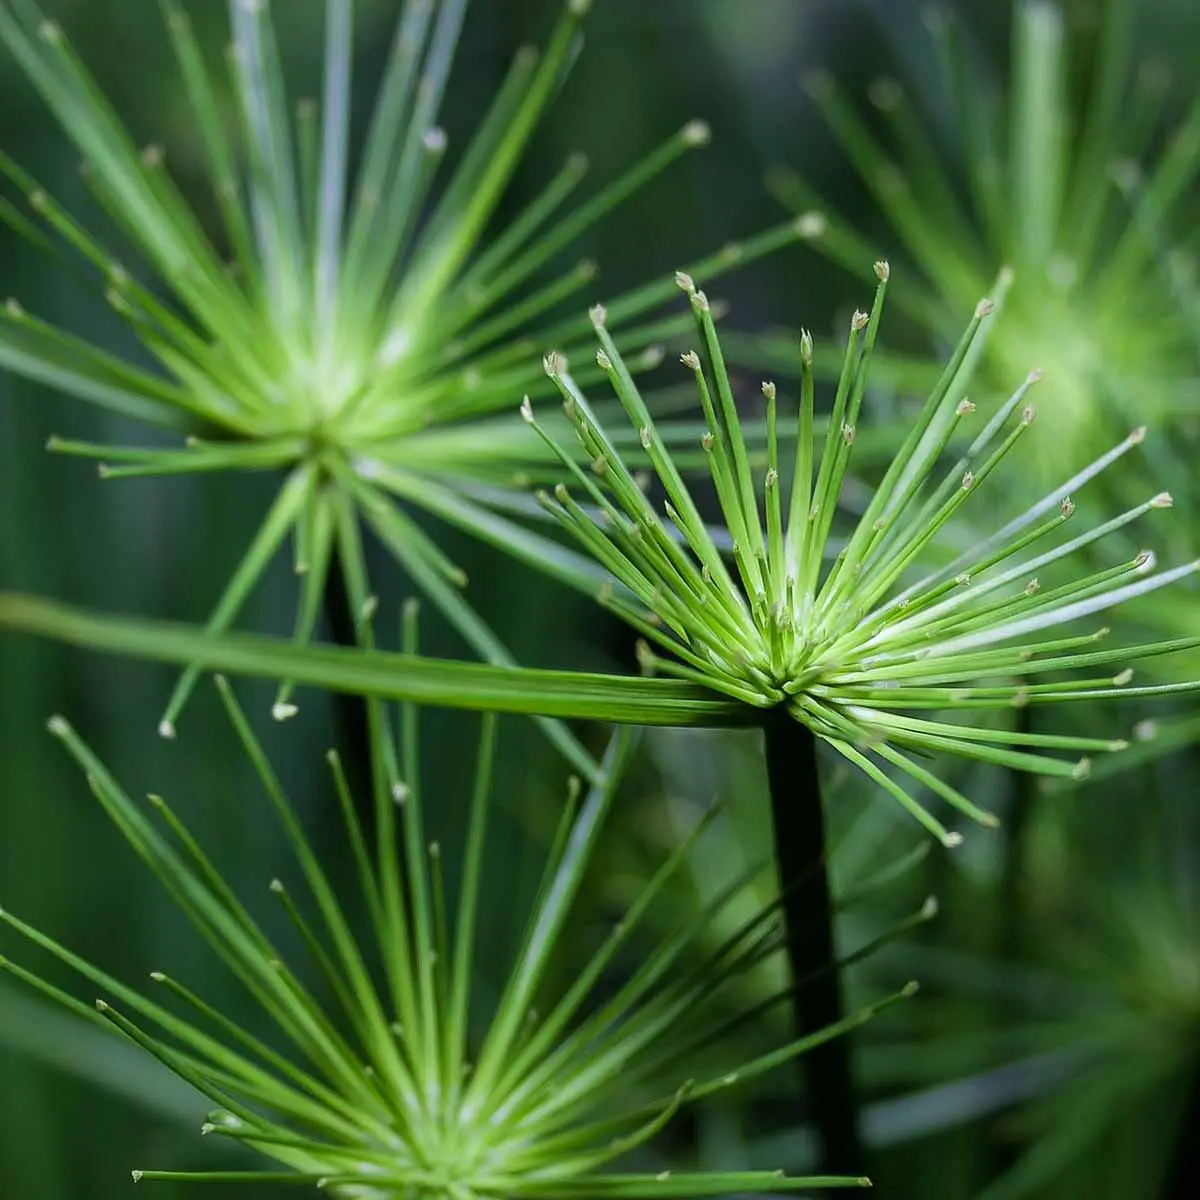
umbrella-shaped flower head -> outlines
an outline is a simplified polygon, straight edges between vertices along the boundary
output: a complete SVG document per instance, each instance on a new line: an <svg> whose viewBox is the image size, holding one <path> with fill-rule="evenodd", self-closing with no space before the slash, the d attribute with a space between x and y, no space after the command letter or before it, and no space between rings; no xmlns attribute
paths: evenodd
<svg viewBox="0 0 1200 1200"><path fill-rule="evenodd" d="M876 80L859 106L829 73L819 72L803 81L880 212L885 232L867 237L848 223L791 167L772 172L771 187L783 201L808 215L813 246L858 273L880 243L905 271L895 290L895 304L937 345L953 344L961 312L983 292L1002 265L1008 277L1000 311L982 356L983 382L999 393L1034 361L1057 381L1041 417L1053 430L1029 460L1040 484L1056 477L1058 444L1067 439L1096 453L1127 424L1145 423L1154 429L1197 410L1198 312L1179 227L1200 167L1200 108L1185 91L1188 108L1181 120L1160 71L1135 61L1137 6L1129 0L1102 0L1095 31L1076 29L1057 0L1022 0L1014 5L1008 78L998 78L948 11L931 12L924 64L932 58L940 112L923 114L921 81Z"/></svg>
<svg viewBox="0 0 1200 1200"><path fill-rule="evenodd" d="M913 798L911 786L923 787L979 820L993 821L921 761L943 751L1052 775L1083 775L1091 755L1125 748L1123 741L1020 731L989 718L1018 706L1107 697L1132 678L1125 661L1178 644L1106 650L1106 633L1092 616L1195 573L1200 562L1159 569L1152 550L1140 549L1097 570L1085 549L1125 545L1127 526L1172 507L1170 495L1156 491L1112 519L1076 529L1074 495L1145 439L1141 427L1046 494L1021 500L1012 519L982 534L958 521L964 510L982 512L981 494L998 498L1006 475L1037 434L1032 394L1041 374L1033 371L987 421L961 395L961 376L993 305L983 300L941 376L873 490L862 492L851 523L838 510L847 486L890 269L880 261L873 311L854 313L831 413L819 422L815 413L812 339L804 333L796 349L802 373L792 464L780 459L780 403L774 383L764 383L769 454L762 468L753 467L707 298L687 274L677 278L694 312L699 347L682 355L708 423L703 438L716 498L732 542L732 564L721 555L702 519L699 500L677 470L600 309L592 310L600 346L596 358L636 429L657 478L652 495L631 472L560 353L545 360L591 468L563 449L560 458L576 482L542 498L564 528L613 575L600 599L642 633L645 667L704 685L757 709L785 709L898 799L948 844L959 840ZM526 401L522 411L549 444L556 445ZM1034 753L1039 748L1078 752L1069 758ZM1077 672L1067 681L1047 681L1047 672Z"/></svg>
<svg viewBox="0 0 1200 1200"><path fill-rule="evenodd" d="M302 581L295 636L311 637L332 563L354 592L364 570L338 531L360 517L479 653L497 663L512 660L462 596L465 576L406 510L412 505L530 560L561 563L564 552L513 519L515 481L542 478L548 466L511 412L511 397L538 384L538 346L590 339L586 320L560 316L560 305L594 279L594 263L561 264L562 255L598 220L681 155L708 142L708 127L694 120L624 175L581 202L575 200L587 164L573 155L531 201L497 229L496 213L539 119L556 97L577 51L588 0L567 0L544 52L523 49L444 182L447 137L437 122L467 6L465 0L411 0L402 7L359 160L352 159L353 0L327 0L321 99L293 105L288 96L269 2L230 0L232 95L222 89L180 0L160 0L207 166L220 230L210 231L158 146L140 150L55 23L44 18L33 0L0 3L0 40L41 95L83 159L86 181L108 223L135 253L127 260L61 206L13 159L0 152L0 171L13 194L0 197L0 217L39 247L74 254L153 360L127 359L44 322L14 299L0 314L0 365L93 403L190 436L176 447L100 446L55 438L52 449L101 459L106 478L271 469L284 473L277 496L209 622L214 633L230 627L271 560L291 536ZM615 308L648 364L662 358L657 343L672 323L641 319L671 291L657 285L629 292ZM798 237L791 223L713 254L705 269L721 271ZM170 701L161 727L168 736L197 676L191 671ZM281 718L294 712L286 685L275 708ZM557 737L579 767L584 759Z"/></svg>
<svg viewBox="0 0 1200 1200"><path fill-rule="evenodd" d="M809 1037L759 1049L749 1060L730 1062L724 1052L734 1034L753 1033L763 1005L745 1005L731 1018L725 999L739 993L748 974L783 950L779 904L758 907L709 949L696 953L710 924L734 911L758 872L721 891L629 968L655 901L686 862L706 819L673 851L577 974L561 970L581 923L576 902L636 737L617 734L603 760L603 777L588 789L573 786L524 930L492 1005L480 1005L479 932L493 888L508 888L503 861L488 853L497 721L485 716L474 788L466 812L461 870L443 873L441 846L427 842L424 797L416 761L417 712L406 705L399 754L387 734L388 714L374 701L369 712L375 788L373 837L363 828L336 754L329 760L362 895L340 896L227 684L221 693L292 852L292 880L278 879L269 888L297 936L299 952L289 956L231 888L167 802L153 797L149 813L132 800L63 718L50 726L83 769L98 802L261 1011L254 1032L216 1010L186 982L155 971L156 1000L106 974L10 913L0 910L0 924L17 936L21 961L0 960L0 967L79 1014L131 1039L189 1083L213 1105L202 1132L235 1141L275 1162L274 1170L134 1171L135 1180L310 1184L336 1196L381 1200L403 1197L685 1197L866 1185L862 1178L797 1179L778 1171L674 1172L659 1158L623 1161L648 1145L686 1104L732 1089L860 1024L912 987ZM31 972L23 963L36 946L104 992L94 1010Z"/></svg>

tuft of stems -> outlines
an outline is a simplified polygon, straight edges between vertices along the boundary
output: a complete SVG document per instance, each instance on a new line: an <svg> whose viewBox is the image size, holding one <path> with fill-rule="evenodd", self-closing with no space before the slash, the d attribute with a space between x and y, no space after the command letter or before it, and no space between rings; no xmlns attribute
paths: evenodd
<svg viewBox="0 0 1200 1200"><path fill-rule="evenodd" d="M409 0L400 13L358 166L353 170L354 0L328 0L320 97L296 101L287 93L271 3L228 0L232 96L225 95L224 70L207 62L182 0L159 0L201 144L221 229L208 231L158 147L139 149L58 26L31 0L0 0L0 39L79 152L96 205L140 257L129 267L18 164L0 151L0 217L38 247L72 256L148 353L154 366L123 359L37 317L15 299L0 311L0 366L79 398L179 434L177 446L112 446L52 437L55 452L98 460L105 480L266 469L283 473L277 496L207 622L214 636L231 628L273 559L292 543L298 595L294 642L310 644L329 572L340 571L347 586L361 573L345 524L351 518L371 531L479 656L509 666L513 656L468 603L466 577L409 514L414 507L562 577L587 576L590 564L520 520L528 481L544 481L554 462L531 443L511 413L511 396L548 387L533 358L536 344L586 345L588 324L561 309L596 277L595 263L560 261L581 235L675 161L709 142L708 126L691 120L622 176L580 199L587 161L573 154L525 208L500 229L493 220L537 124L575 59L589 3L567 0L544 50L523 49L447 175L448 139L437 122L465 15L466 0ZM655 282L626 292L612 309L634 346L634 369L656 366L678 321L650 316L671 289ZM701 259L696 269L721 273L797 240L794 221ZM194 662L167 702L159 730L170 738L199 675ZM550 724L547 731L576 770L591 775L596 766L566 730ZM279 720L297 711L288 681L273 704Z"/></svg>
<svg viewBox="0 0 1200 1200"><path fill-rule="evenodd" d="M759 910L683 972L680 958L754 880L744 880L672 930L615 989L607 983L613 962L638 944L646 916L709 823L704 819L669 856L578 975L559 991L547 981L572 923L576 900L637 736L616 733L603 759L603 776L589 786L574 781L525 930L491 1015L479 1013L473 983L483 877L495 867L487 852L497 733L496 717L484 716L456 896L448 895L441 845L428 843L424 822L427 798L416 763L419 711L402 706L400 744L392 741L390 715L377 700L369 704L374 830L363 827L336 753L328 760L368 919L365 933L351 928L344 906L228 683L218 680L221 697L291 854L289 870L268 888L306 952L286 959L165 800L152 796L149 811L134 802L66 721L55 717L49 728L84 771L96 801L260 1009L270 1033L259 1037L216 1010L182 980L157 970L150 977L160 1001L111 977L13 914L0 909L0 924L31 950L39 950L105 994L92 1009L17 961L0 958L0 967L33 989L135 1043L207 1097L213 1106L200 1132L236 1141L274 1163L273 1169L185 1172L138 1169L134 1180L313 1184L335 1195L574 1197L682 1197L866 1186L860 1175L792 1179L779 1171L712 1172L620 1170L620 1160L652 1141L685 1105L740 1085L853 1029L913 990L911 986L842 1020L714 1072L713 1062L733 1032L752 1027L761 1005L729 1018L728 998L745 976L784 948L775 904ZM309 979L332 999L323 1005Z"/></svg>
<svg viewBox="0 0 1200 1200"><path fill-rule="evenodd" d="M982 64L966 28L947 8L929 13L927 56L935 62L947 118L941 122L922 112L913 87L887 76L871 83L861 104L824 71L809 75L801 82L890 228L891 240L904 250L906 278L895 289L895 304L938 346L955 338L961 313L987 286L1000 263L1012 274L1001 315L981 356L981 382L1002 393L1007 381L1037 361L1057 380L1054 400L1042 414L1055 432L1028 460L1033 477L1043 484L1058 474L1057 446L1068 440L1096 452L1130 422L1158 427L1191 409L1199 358L1194 287L1180 268L1189 192L1200 173L1200 104L1185 88L1174 104L1160 72L1138 67L1135 56L1137 6L1130 0L1101 0L1094 41L1072 34L1068 7L1058 0L1013 4L1009 68L1004 77ZM796 169L778 166L769 173L768 186L785 205L808 220L813 249L862 277L872 248ZM736 349L746 363L794 371L789 343L772 336ZM896 379L936 375L937 363L888 363ZM1186 459L1164 446L1162 454L1186 480ZM1082 103L1072 98L1077 75L1083 82Z"/></svg>
<svg viewBox="0 0 1200 1200"><path fill-rule="evenodd" d="M1099 521L1078 510L1074 497L1146 440L1143 426L1042 495L1016 487L1017 514L998 528L963 539L962 513L978 509L974 496L1004 476L1035 435L1034 371L986 422L957 392L993 303L984 299L858 517L846 529L837 509L853 456L890 269L880 261L872 312L855 314L848 333L842 374L829 420L816 420L812 338L802 333L798 349L802 375L793 464L783 461L778 390L764 384L769 449L764 464L751 457L706 294L681 272L700 348L682 355L707 420L701 441L724 529L710 529L598 306L590 314L600 344L594 360L610 384L652 469L645 477L628 460L559 351L543 361L576 439L569 447L526 399L520 413L569 479L538 499L589 560L588 570L566 572L642 635L641 660L649 678L444 662L366 650L304 646L90 614L20 596L0 596L0 625L137 656L277 678L359 694L456 707L663 725L760 725L778 709L804 725L890 795L947 847L963 837L929 809L924 792L984 826L997 821L922 762L943 753L1070 782L1088 776L1093 758L1127 750L1127 741L983 724L981 718L1023 707L1188 694L1200 681L1134 685L1131 663L1200 648L1196 635L1114 647L1094 616L1192 577L1200 560L1160 569L1150 549L1096 568L1136 523L1172 508L1171 494L1157 490L1117 515ZM339 502L339 535L356 556L357 529L344 496ZM358 568L354 606L365 617L373 606Z"/></svg>
<svg viewBox="0 0 1200 1200"><path fill-rule="evenodd" d="M802 380L789 494L785 498L776 385L763 384L770 444L765 472L753 472L708 298L685 273L676 277L693 310L698 348L681 357L694 379L708 427L702 439L717 500L732 541L732 566L721 557L700 517L698 504L657 434L654 421L598 308L591 312L600 345L596 358L647 450L664 497L661 511L638 483L559 353L545 361L592 468L586 472L564 448L559 458L593 511L585 511L565 484L541 498L550 512L615 578L599 598L643 634L642 661L647 670L699 683L761 710L784 709L887 791L948 847L962 840L913 795L924 788L970 819L992 826L997 820L921 764L921 757L946 752L1048 776L1082 778L1093 756L1125 749L1124 741L980 727L963 719L983 711L1118 695L1133 673L1119 665L1148 650L1103 649L1107 628L1084 624L1091 616L1194 575L1200 561L1160 570L1151 550L1097 571L1083 553L1138 519L1171 507L1171 495L1159 491L1117 516L1067 537L1077 493L1146 438L1141 427L1048 493L1030 502L1012 520L961 549L943 550L960 512L1028 445L1036 414L1029 396L1041 373L1032 371L981 429L973 403L955 397L993 304L984 299L860 515L841 539L833 536L839 500L850 466L891 270L877 261L873 309L852 316L832 411L822 430L815 419L813 339L802 333L798 349ZM523 415L549 445L559 446L525 402ZM1075 672L1068 682L1042 682L1046 672ZM1041 750L1075 752L1069 759Z"/></svg>

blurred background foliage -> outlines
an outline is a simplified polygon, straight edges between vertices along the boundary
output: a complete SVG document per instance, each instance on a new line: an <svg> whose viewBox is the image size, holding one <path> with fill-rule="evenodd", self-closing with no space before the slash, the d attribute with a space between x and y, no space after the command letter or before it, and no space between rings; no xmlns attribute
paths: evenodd
<svg viewBox="0 0 1200 1200"><path fill-rule="evenodd" d="M1124 771L1054 791L978 766L955 784L1006 818L1000 833L974 831L953 858L930 846L861 780L829 771L841 891L880 883L844 911L843 951L865 944L937 894L942 912L850 974L854 1000L916 976L925 990L858 1037L875 1186L890 1196L1142 1198L1183 1194L1200 1059L1200 757L1196 711L1124 709L1076 714L1080 730L1134 735ZM881 74L901 78L939 120L922 6L879 0L654 0L600 0L589 22L587 47L510 192L509 213L568 151L585 150L600 181L696 115L713 124L714 144L661 177L579 247L601 263L596 299L780 219L763 181L770 166L796 167L880 255L898 254L873 200L798 80L819 67L856 101ZM172 673L7 637L0 639L0 902L118 974L137 979L155 967L207 981L209 997L236 1013L241 1002L133 861L43 727L51 712L66 712L132 792L158 790L178 805L245 895L264 895L284 851L245 798L252 781L210 694L202 692L177 743L153 736ZM49 434L121 442L122 422L11 378L0 380L0 584L103 608L198 621L237 558L271 481L249 476L100 483L86 465L42 453ZM206 1106L154 1064L0 982L0 1195L79 1200L126 1195L131 1166L199 1164L221 1152L196 1137ZM761 761L748 734L655 733L613 822L606 856L590 888L596 928L579 928L579 956L702 809L719 799L727 807L695 856L689 889L663 900L664 926L770 850ZM53 9L140 139L165 144L173 171L195 180L199 148L156 10L147 0L60 0ZM479 545L451 538L451 553L472 579L473 602L523 662L632 669L632 642L597 609ZM560 763L539 737L507 721L501 759L505 812L491 846L491 947L502 956L518 890L531 887L564 790ZM786 1070L734 1107L716 1104L672 1130L667 1150L702 1165L805 1167L811 1148ZM735 330L806 324L827 337L866 296L864 285L803 245L720 283ZM476 0L443 115L453 146L471 127L516 47L548 30L552 0ZM340 853L321 754L331 741L351 749L362 735L355 704L306 694L296 723L264 728L269 747L314 834ZM63 140L15 70L0 69L0 144L71 208L84 191ZM0 228L0 289L39 314L98 339L121 334L100 303ZM1176 113L1193 100L1200 14L1192 0L1149 0L1136 8L1134 63L1162 74ZM471 718L427 714L425 759L440 821L453 840L467 796ZM970 51L1001 82L1009 65L1010 5L960 0L957 14ZM291 71L316 87L322 22L318 0L276 0ZM1200 491L1187 464L1172 469L1177 548L1194 558L1200 546ZM360 0L360 87L381 64L395 2ZM253 625L282 635L289 631L287 563L254 600ZM1197 633L1200 605L1194 586L1152 617L1158 632ZM898 324L883 329L882 346L919 358L935 348ZM1066 0L1071 35L1086 43L1100 3ZM425 649L454 656L467 652L432 614L425 623ZM384 613L397 611L406 583L380 558ZM1184 196L1177 248L1186 261L1197 208L1195 186ZM192 4L206 38L223 37L223 4ZM1150 475L1178 430L1153 428L1143 458ZM786 1005L763 1016L770 1035L786 1036ZM262 686L246 697L265 716L272 693ZM762 996L782 982L764 971Z"/></svg>

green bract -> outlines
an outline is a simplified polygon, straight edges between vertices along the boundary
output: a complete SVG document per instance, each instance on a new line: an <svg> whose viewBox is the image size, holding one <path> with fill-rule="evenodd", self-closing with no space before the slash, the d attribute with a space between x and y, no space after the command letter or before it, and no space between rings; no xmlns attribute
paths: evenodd
<svg viewBox="0 0 1200 1200"><path fill-rule="evenodd" d="M1042 415L1053 430L1032 462L1043 480L1056 474L1058 445L1067 439L1095 453L1126 424L1157 424L1196 409L1200 346L1195 335L1196 309L1166 250L1200 169L1200 104L1195 103L1159 148L1155 142L1169 99L1153 71L1133 71L1135 5L1128 0L1102 0L1098 35L1084 65L1069 53L1088 42L1068 37L1062 5L1045 0L1014 4L1010 88L976 67L951 16L939 11L928 22L950 115L946 131L923 119L907 90L892 78L876 81L867 94L883 125L877 130L825 73L805 82L888 226L896 260L903 251L906 277L895 287L895 303L916 325L942 344L953 343L961 314L987 288L1001 263L1012 271L1011 284L983 355L985 382L1002 392L1012 378L1037 363L1057 382ZM785 168L772 173L772 189L790 206L807 214L811 245L858 274L873 255L869 241L836 214L797 172ZM759 344L757 361L790 361L787 344ZM1073 73L1085 69L1088 86L1082 103L1072 99Z"/></svg>
<svg viewBox="0 0 1200 1200"><path fill-rule="evenodd" d="M162 149L139 150L54 23L44 20L33 0L0 3L0 36L83 156L87 182L104 212L141 256L141 265L128 268L3 153L0 168L25 205L0 198L0 216L41 247L62 242L94 270L98 286L160 367L148 370L38 320L13 300L0 315L0 365L140 420L194 433L176 449L100 446L53 438L53 450L103 459L106 478L272 468L287 472L280 491L208 624L213 633L229 628L270 561L292 534L301 588L295 640L306 643L315 627L331 562L358 588L362 568L335 531L360 516L480 655L507 664L510 655L464 600L465 577L404 509L411 504L546 568L587 574L590 564L511 519L524 500L513 487L544 477L548 463L511 415L512 397L538 384L537 347L588 338L587 322L551 315L595 275L587 261L547 278L544 270L591 225L683 153L708 141L707 126L693 121L618 180L572 208L568 205L586 170L575 155L510 224L492 233L491 222L536 124L570 67L589 0L568 0L544 54L523 49L444 186L434 186L447 139L436 123L466 7L465 0L408 0L399 19L358 172L350 172L354 0L327 0L323 98L290 109L268 2L229 0L235 121L231 121L180 0L160 0L203 145L222 229L214 239L166 168ZM677 322L639 319L670 292L659 284L629 292L614 307L646 366L662 359L657 343ZM799 236L791 223L714 254L700 268L716 272L776 248ZM185 675L162 718L168 736L198 674ZM591 769L579 747L560 729L553 735L577 767ZM280 719L295 711L286 684L275 707Z"/></svg>
<svg viewBox="0 0 1200 1200"><path fill-rule="evenodd" d="M162 1003L119 983L14 916L0 910L5 925L105 991L97 1013L10 960L0 966L91 1020L112 1024L216 1104L203 1132L236 1139L287 1168L284 1172L232 1171L185 1173L135 1170L134 1179L311 1183L344 1197L676 1197L866 1185L864 1178L795 1179L776 1172L610 1174L608 1165L651 1140L685 1105L749 1080L854 1027L911 990L911 986L829 1028L694 1081L682 1077L689 1064L711 1060L728 1037L750 1024L762 1006L748 1006L732 1019L720 1002L754 969L783 949L778 902L758 909L688 971L679 970L681 957L743 893L756 871L729 887L673 932L614 990L605 990L609 967L632 948L648 909L682 866L707 820L673 851L579 975L558 995L546 988L546 972L571 924L575 901L635 738L618 733L604 756L601 778L584 793L574 785L517 953L483 1037L471 1037L470 1011L497 721L484 717L457 899L447 898L440 846L426 843L417 756L418 710L402 708L400 753L387 734L389 714L375 701L369 709L374 788L374 846L361 826L336 754L329 758L367 913L368 939L358 937L230 688L219 680L221 695L293 852L298 890L277 879L270 886L307 951L304 965L285 959L164 800L151 798L162 829L132 801L62 718L50 725L83 769L100 804L219 957L248 990L275 1031L265 1042L212 1008L183 983L156 971ZM311 973L321 982L315 993L303 979ZM658 1095L665 1075L676 1090Z"/></svg>

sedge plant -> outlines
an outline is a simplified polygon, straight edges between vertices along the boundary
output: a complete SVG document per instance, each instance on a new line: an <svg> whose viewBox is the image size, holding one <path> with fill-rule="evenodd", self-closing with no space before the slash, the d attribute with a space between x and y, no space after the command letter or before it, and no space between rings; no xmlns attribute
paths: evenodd
<svg viewBox="0 0 1200 1200"><path fill-rule="evenodd" d="M448 142L437 121L466 11L466 0L408 0L399 16L360 162L352 168L354 0L327 0L321 99L290 101L269 2L230 0L232 96L224 94L180 0L159 0L204 152L220 229L213 233L174 177L162 147L139 148L56 24L31 0L0 2L0 40L41 96L82 158L84 177L110 233L102 237L62 207L19 164L0 152L0 172L12 195L0 197L0 218L38 247L75 258L140 345L141 355L124 357L45 322L13 298L0 313L0 367L167 432L144 446L102 445L55 437L50 450L99 460L105 479L248 471L278 472L279 489L207 623L213 634L230 628L273 559L291 539L298 582L295 641L311 639L331 574L348 593L363 564L342 559L334 531L347 504L480 656L507 665L512 656L466 599L466 577L412 514L415 509L551 571L587 574L590 564L521 522L524 481L543 479L548 466L511 411L511 395L547 384L536 365L538 347L587 343L587 322L562 314L562 303L590 284L597 270L589 260L563 267L560 260L590 227L683 154L708 142L708 127L694 120L609 185L578 202L586 161L573 155L532 200L499 230L493 219L537 125L574 61L589 0L566 0L545 52L521 51L447 179L438 175ZM670 289L658 284L631 290L614 306L645 367L661 360L659 341L679 323L652 314ZM773 250L800 236L789 223L711 255L701 267L715 273ZM166 706L159 730L170 737L199 673L194 666L183 675ZM594 770L581 746L561 727L549 731L576 770ZM284 681L273 708L280 720L294 715L293 684Z"/></svg>
<svg viewBox="0 0 1200 1200"><path fill-rule="evenodd" d="M794 974L836 962L817 751L824 744L895 800L947 847L962 841L956 820L996 822L928 761L941 754L1068 781L1087 776L1092 758L1125 750L1125 739L1031 730L1001 719L1035 706L1183 695L1200 689L1196 681L1131 686L1132 662L1200 647L1197 635L1136 645L1112 645L1095 616L1195 575L1197 560L1160 570L1150 549L1097 569L1094 562L1136 522L1170 510L1171 496L1157 491L1105 521L1087 520L1073 498L1146 439L1142 426L1043 495L1016 488L1015 515L985 534L964 521L981 491L998 497L1006 474L1036 436L1033 372L987 421L961 396L961 371L976 353L991 301L981 301L943 372L854 521L840 515L891 270L880 261L874 304L850 320L841 375L828 420L817 424L812 338L802 333L796 347L802 382L794 414L795 461L781 461L779 392L764 383L768 451L763 470L753 469L708 298L688 274L678 275L695 326L696 348L682 355L707 421L702 446L732 553L724 557L631 372L600 306L590 312L599 346L593 360L622 407L654 476L647 482L631 467L561 352L547 355L543 368L560 394L577 442L567 446L528 400L520 407L532 433L559 461L565 482L539 497L570 538L608 574L596 598L642 635L642 677L478 665L338 647L301 647L239 633L221 636L146 620L99 616L21 596L0 596L0 624L107 650L298 681L348 692L447 706L649 725L750 725L762 728ZM856 1111L847 1052L835 1043L808 1061L815 1093L824 1098L824 1146L857 1153ZM813 1032L842 1010L836 973L797 999L801 1032Z"/></svg>
<svg viewBox="0 0 1200 1200"><path fill-rule="evenodd" d="M817 72L802 81L880 214L891 256L906 267L894 301L928 345L953 344L961 311L986 289L1003 263L1008 280L1002 308L982 356L976 386L1003 393L1012 377L1035 361L1060 381L1041 416L1056 431L1028 461L1039 483L1057 475L1059 438L1099 451L1126 424L1145 423L1155 430L1196 412L1199 399L1195 307L1187 301L1186 275L1162 251L1186 229L1188 199L1200 171L1200 106L1185 93L1186 113L1171 121L1172 99L1162 72L1135 60L1137 6L1130 0L1100 0L1095 34L1078 33L1058 0L1018 0L1013 6L1008 78L996 78L950 12L937 8L927 18L929 54L937 66L941 115L922 112L919 86L884 77L872 83L862 106L829 73ZM773 169L768 184L782 203L806 215L812 247L860 276L872 253L869 242L793 168ZM750 363L792 364L787 340L770 338L739 350ZM1147 222L1131 219L1135 206L1152 218L1158 237L1147 237Z"/></svg>
<svg viewBox="0 0 1200 1200"><path fill-rule="evenodd" d="M757 1005L732 1017L718 1002L742 977L783 949L778 902L761 907L699 962L681 970L686 951L754 878L753 871L693 912L613 985L612 974L642 942L646 917L712 819L702 819L672 851L580 972L563 977L559 963L578 926L578 896L637 738L632 730L616 732L590 787L574 780L524 931L490 1013L480 1014L477 967L484 881L502 860L488 853L498 720L484 715L455 897L440 846L427 840L416 705L402 705L396 743L386 705L369 702L374 830L364 828L337 753L327 756L360 888L365 930L353 927L348 896L340 896L227 682L218 679L220 694L291 855L288 879L275 879L269 889L296 938L290 955L231 888L175 810L159 796L137 805L64 718L49 727L86 774L92 793L126 841L253 1000L271 1032L253 1033L174 976L155 970L152 991L126 986L10 912L0 910L0 923L23 949L0 967L43 995L126 1038L160 1061L213 1105L201 1131L274 1161L270 1169L134 1170L134 1181L310 1184L342 1197L683 1197L865 1186L862 1177L793 1178L780 1171L676 1172L644 1150L686 1105L730 1090L852 1029L912 991L910 987L821 1031L713 1070L729 1040L761 1014ZM104 994L91 1008L24 964L38 950ZM415 640L415 607L405 618L406 637ZM708 1074L684 1077L699 1061Z"/></svg>

